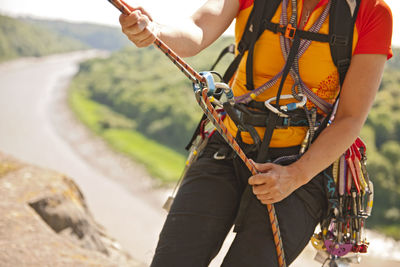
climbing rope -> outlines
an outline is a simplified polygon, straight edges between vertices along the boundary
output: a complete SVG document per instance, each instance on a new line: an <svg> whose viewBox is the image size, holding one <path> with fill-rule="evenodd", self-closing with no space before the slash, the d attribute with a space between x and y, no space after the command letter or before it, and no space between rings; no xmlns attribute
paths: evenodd
<svg viewBox="0 0 400 267"><path fill-rule="evenodd" d="M196 99L203 111L221 135L242 160L254 176L259 173L226 127L215 109L211 103L209 98L215 89L220 89L224 90L229 102L234 104L232 90L229 91L224 85L219 88L220 83L213 83L209 73L203 73L203 75L197 72L191 67L163 42L156 37L154 43L154 45L160 49L194 84L194 87ZM268 212L277 253L278 261L280 267L286 267L286 263L284 253L283 244L280 232L277 215L273 204L268 204L267 207ZM134 9L121 0L107 0L124 14L129 15Z"/></svg>

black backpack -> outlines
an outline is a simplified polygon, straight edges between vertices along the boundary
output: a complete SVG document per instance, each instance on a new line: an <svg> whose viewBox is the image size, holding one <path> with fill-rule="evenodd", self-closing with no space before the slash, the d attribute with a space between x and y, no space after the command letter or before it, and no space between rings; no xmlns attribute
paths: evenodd
<svg viewBox="0 0 400 267"><path fill-rule="evenodd" d="M340 86L342 86L351 61L352 53L354 27L358 12L361 0L330 0L331 4L329 16L329 34L321 34L295 29L289 29L274 23L270 22L282 0L254 0L254 4L245 27L243 35L236 48L237 54L223 75L223 80L226 84L231 80L241 61L245 52L248 51L246 66L246 86L248 90L254 90L253 77L253 65L254 47L258 39L265 30L269 30L279 34L289 34L292 38L305 39L322 42L329 42L333 62L337 68L339 76ZM282 84L290 69L292 62L297 52L293 48L287 61L282 80ZM230 45L223 50L213 65L211 69L215 67L224 55L228 53L234 53L235 49L234 45ZM314 140L326 126L332 114L333 110L326 117L314 135ZM186 148L188 150L196 137L199 134L200 124L195 131L193 136ZM204 115L201 121L207 118ZM280 90L277 94L280 95ZM336 101L338 100L339 94Z"/></svg>
<svg viewBox="0 0 400 267"><path fill-rule="evenodd" d="M329 34L327 35L313 33L301 30L292 31L293 38L297 31L298 36L303 39L309 39L322 42L329 42L331 50L332 59L338 70L341 85L342 85L349 66L352 55L353 32L354 26L361 0L331 0L331 4L329 20ZM270 21L276 11L282 0L254 0L254 5L246 25L245 30L239 43L237 49L238 53L237 55L224 74L224 81L229 82L236 70L245 52L248 51L249 55L247 59L247 86L249 90L254 89L252 85L252 64L254 52L254 45L264 30L269 30L274 32L283 34L287 31L287 27L281 27L277 24L271 23Z"/></svg>

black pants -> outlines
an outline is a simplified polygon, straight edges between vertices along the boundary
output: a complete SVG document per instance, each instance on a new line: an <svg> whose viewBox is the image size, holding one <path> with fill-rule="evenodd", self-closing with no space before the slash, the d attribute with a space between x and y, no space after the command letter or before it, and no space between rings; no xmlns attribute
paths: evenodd
<svg viewBox="0 0 400 267"><path fill-rule="evenodd" d="M203 153L188 171L187 175L180 188L163 227L151 267L198 267L208 266L212 259L216 256L235 220L243 191L247 183L250 173L239 158L232 158L217 160L212 157L224 144L220 136L215 136L209 142ZM234 267L278 266L274 241L266 207L253 196L247 209L241 230L237 234L221 266ZM316 216L311 215L304 202L296 193L291 195L275 205L284 246L286 260L289 265L301 252L307 244L319 220ZM271 154L275 157L282 154L282 149L272 149Z"/></svg>

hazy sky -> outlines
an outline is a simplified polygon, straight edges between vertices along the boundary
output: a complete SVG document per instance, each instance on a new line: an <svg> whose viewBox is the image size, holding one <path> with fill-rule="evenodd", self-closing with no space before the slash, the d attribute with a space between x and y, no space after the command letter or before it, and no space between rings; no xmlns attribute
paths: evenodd
<svg viewBox="0 0 400 267"><path fill-rule="evenodd" d="M62 1L58 0L0 0L0 13L8 15L27 15L45 18L54 18L75 21L93 22L114 25L118 25L118 16L119 12L109 4L107 0L66 0ZM180 15L189 15L197 8L203 4L206 0L126 0L132 5L141 5L149 10L154 18L160 22L168 21L173 22L179 21ZM384 0L391 7L394 18L393 45L400 46L400 0Z"/></svg>

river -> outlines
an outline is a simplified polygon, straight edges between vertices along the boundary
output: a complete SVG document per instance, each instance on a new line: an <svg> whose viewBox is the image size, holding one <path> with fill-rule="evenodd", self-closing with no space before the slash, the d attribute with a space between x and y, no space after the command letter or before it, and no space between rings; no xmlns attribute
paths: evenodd
<svg viewBox="0 0 400 267"><path fill-rule="evenodd" d="M0 64L0 150L26 162L59 171L73 178L80 187L95 218L111 236L115 237L122 247L136 259L143 262L145 267L151 260L160 230L166 214L160 207L170 190L154 187L151 179L142 167L111 151L103 141L93 135L75 119L66 102L66 91L69 81L78 70L78 63L91 57L106 56L102 51L84 51L38 58L26 58ZM369 267L378 264L382 267L387 266L400 266L400 244L373 233L372 244L377 244L359 266ZM308 247L292 266L299 267L321 265L311 260L315 252ZM234 235L230 234L221 254L213 262L211 266L218 266Z"/></svg>

